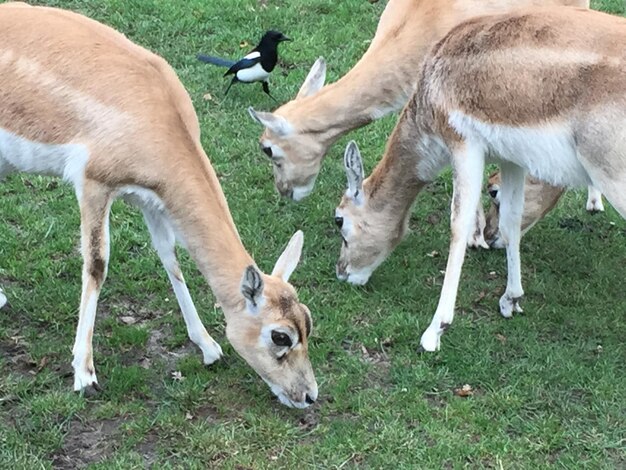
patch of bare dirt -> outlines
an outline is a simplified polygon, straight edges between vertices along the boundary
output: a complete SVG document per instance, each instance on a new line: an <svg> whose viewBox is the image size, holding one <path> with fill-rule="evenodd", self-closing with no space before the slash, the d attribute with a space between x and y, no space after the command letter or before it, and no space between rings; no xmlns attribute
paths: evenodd
<svg viewBox="0 0 626 470"><path fill-rule="evenodd" d="M378 348L369 348L359 342L353 342L349 340L342 341L342 347L351 354L359 356L361 361L372 366L368 374L368 386L375 385L382 387L386 387L390 385L390 376L391 362L386 352L385 348L391 346L392 342L391 339L386 339L379 343Z"/></svg>
<svg viewBox="0 0 626 470"><path fill-rule="evenodd" d="M85 468L89 465L101 461L111 455L115 450L116 437L119 433L119 426L123 420L119 419L104 419L93 423L83 422L76 420L71 422L64 440L63 447L52 456L52 463L54 468L59 469L80 469Z"/></svg>
<svg viewBox="0 0 626 470"><path fill-rule="evenodd" d="M164 344L167 337L171 336L172 332L170 326L164 325L157 328L152 328L145 349L143 357L139 359L139 364L145 368L151 368L153 362L158 362L162 364L164 374L168 374L176 369L176 363L180 358L196 354L201 356L201 352L190 340L183 345L172 350L167 348Z"/></svg>
<svg viewBox="0 0 626 470"><path fill-rule="evenodd" d="M158 455L157 450L157 446L158 438L156 434L148 434L142 442L138 444L135 450L138 453L143 457L145 467L150 467L156 463Z"/></svg>

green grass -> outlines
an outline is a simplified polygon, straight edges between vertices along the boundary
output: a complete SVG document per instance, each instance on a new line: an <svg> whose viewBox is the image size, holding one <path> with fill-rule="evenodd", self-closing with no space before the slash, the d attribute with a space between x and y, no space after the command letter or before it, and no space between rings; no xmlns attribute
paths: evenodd
<svg viewBox="0 0 626 470"><path fill-rule="evenodd" d="M320 402L305 412L279 406L263 383L225 341L223 322L208 287L185 255L182 262L192 293L207 328L223 345L227 358L209 369L202 366L199 351L190 346L176 302L138 212L118 202L113 206L110 274L102 294L94 339L96 368L104 391L94 399L73 395L70 361L80 293L79 216L71 188L50 179L29 175L12 176L0 188L0 282L11 302L0 314L0 468L74 468L90 464L95 468L277 468L624 468L626 464L626 293L626 224L611 207L603 215L591 216L584 211L584 193L571 191L551 214L525 237L522 249L526 313L506 322L497 312L497 300L504 287L505 260L502 252L471 251L465 264L455 323L443 339L442 352L418 356L419 337L434 313L445 265L451 185L448 172L419 196L411 221L412 233L363 289L336 282L333 269L340 245L331 216L345 183L340 156L347 138L332 148L313 195L299 205L283 200L275 193L269 165L256 144L261 129L248 118L245 108L270 109L274 103L255 86L237 86L223 99L225 84L220 71L195 61L197 51L232 57L240 55L240 40L253 44L266 28L280 29L295 40L280 47L282 71L273 78L273 93L281 103L293 97L314 59L323 54L329 63L329 80L336 80L353 65L366 48L384 4L356 0L189 0L183 3L160 0L71 0L39 2L78 10L119 29L136 42L160 53L176 68L199 113L205 147L217 171L244 242L262 268L269 271L290 235L300 227L306 232L303 260L293 279L302 300L312 308L315 325L310 352L320 387ZM360 142L369 172L381 154L396 117L391 116L348 136ZM624 15L623 0L594 1L594 7ZM453 390L469 383L476 393L466 399L455 396ZM138 322L129 326L119 318L132 315ZM184 380L174 380L173 371L180 371Z"/></svg>

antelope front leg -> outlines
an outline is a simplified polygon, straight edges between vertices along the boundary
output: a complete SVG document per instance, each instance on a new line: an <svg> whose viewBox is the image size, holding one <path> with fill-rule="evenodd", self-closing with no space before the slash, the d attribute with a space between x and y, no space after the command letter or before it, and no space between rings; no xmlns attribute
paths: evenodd
<svg viewBox="0 0 626 470"><path fill-rule="evenodd" d="M437 309L431 323L421 338L421 347L427 351L434 351L440 349L440 337L453 321L456 297L468 238L474 228L476 210L480 197L484 165L484 152L482 146L467 144L453 155L454 179L453 200L451 210L451 243L444 281Z"/></svg>
<svg viewBox="0 0 626 470"><path fill-rule="evenodd" d="M107 273L109 256L109 213L111 202L111 194L108 189L94 182L86 181L82 193L79 197L81 220L81 248L83 259L82 284L82 290L78 326L73 350L74 386L75 391L87 390L91 392L99 390L93 360L92 337L99 294Z"/></svg>
<svg viewBox="0 0 626 470"><path fill-rule="evenodd" d="M5 294L3 292L1 288L0 289L0 308L2 308L7 302L7 298Z"/></svg>
<svg viewBox="0 0 626 470"><path fill-rule="evenodd" d="M524 294L521 281L521 266L519 249L521 234L521 224L524 207L524 187L525 169L511 163L506 162L501 164L501 172L502 184L500 190L500 214L499 229L506 249L508 274L506 291L499 301L500 311L504 317L509 318L516 312L522 312L519 302Z"/></svg>
<svg viewBox="0 0 626 470"><path fill-rule="evenodd" d="M187 327L189 337L202 351L204 364L208 365L218 360L222 355L222 350L218 343L209 335L200 319L185 282L175 253L175 235L168 221L163 215L144 208L143 212L145 220L152 238L153 244L166 271L173 288Z"/></svg>

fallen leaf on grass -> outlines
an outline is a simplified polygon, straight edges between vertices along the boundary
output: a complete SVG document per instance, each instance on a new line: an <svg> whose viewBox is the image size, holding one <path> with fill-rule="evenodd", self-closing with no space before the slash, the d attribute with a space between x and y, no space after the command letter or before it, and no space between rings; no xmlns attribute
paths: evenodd
<svg viewBox="0 0 626 470"><path fill-rule="evenodd" d="M477 298L474 301L475 304L477 304L479 303L486 297L487 293L485 290L482 290L479 294Z"/></svg>
<svg viewBox="0 0 626 470"><path fill-rule="evenodd" d="M504 335L497 333L495 336L497 340L501 342L503 345L507 340L507 339Z"/></svg>
<svg viewBox="0 0 626 470"><path fill-rule="evenodd" d="M203 99L207 101L209 101L213 100L213 98L211 94L209 93L207 93L203 95Z"/></svg>
<svg viewBox="0 0 626 470"><path fill-rule="evenodd" d="M176 381L181 382L186 379L185 378L180 371L173 371L171 374L173 380Z"/></svg>
<svg viewBox="0 0 626 470"><path fill-rule="evenodd" d="M459 388L454 390L454 394L457 396L462 397L468 397L474 395L474 391L470 384L466 384Z"/></svg>
<svg viewBox="0 0 626 470"><path fill-rule="evenodd" d="M191 420L193 419L193 415L188 412L186 412L185 417L186 420Z"/></svg>
<svg viewBox="0 0 626 470"><path fill-rule="evenodd" d="M136 323L137 321L138 320L134 317L130 316L123 316L119 318L121 322L127 325L132 325Z"/></svg>
<svg viewBox="0 0 626 470"><path fill-rule="evenodd" d="M240 42L239 47L241 48L245 48L249 47L249 43L245 40L244 40Z"/></svg>
<svg viewBox="0 0 626 470"><path fill-rule="evenodd" d="M37 367L37 372L39 372L47 365L48 361L48 357L46 356L44 356L40 361Z"/></svg>

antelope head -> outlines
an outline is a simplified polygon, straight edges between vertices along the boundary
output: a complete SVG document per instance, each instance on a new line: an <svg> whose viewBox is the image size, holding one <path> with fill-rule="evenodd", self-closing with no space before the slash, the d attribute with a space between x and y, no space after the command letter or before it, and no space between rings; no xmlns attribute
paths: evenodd
<svg viewBox="0 0 626 470"><path fill-rule="evenodd" d="M328 147L324 134L315 129L297 128L298 116L304 112L300 100L313 95L319 91L324 85L326 73L326 64L323 58L319 58L312 67L295 99L285 104L272 113L256 111L251 107L247 110L253 119L264 126L265 130L260 139L261 150L269 157L272 162L276 188L281 195L297 201L301 200L312 192L324 156Z"/></svg>
<svg viewBox="0 0 626 470"><path fill-rule="evenodd" d="M255 265L247 267L243 275L240 286L240 292L245 303L240 302L244 311L241 315L232 315L227 324L226 334L233 347L253 368L270 387L281 403L290 407L305 408L317 400L318 388L308 356L308 338L312 329L312 322L309 309L299 301L295 290L287 281L298 264L302 248L303 240L302 232L298 231L292 238L273 269L271 275L262 274Z"/></svg>
<svg viewBox="0 0 626 470"><path fill-rule="evenodd" d="M339 259L336 266L337 277L350 283L360 285L366 284L374 270L384 261L403 238L407 230L407 215L399 216L392 211L388 211L386 207L379 206L373 199L368 182L370 178L364 181L364 175L362 159L358 148L355 142L351 141L347 146L344 155L344 165L347 177L348 187L339 205L335 211L335 222L341 234L342 244Z"/></svg>

